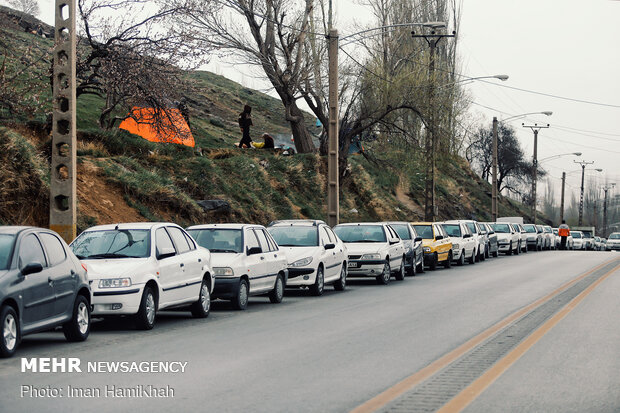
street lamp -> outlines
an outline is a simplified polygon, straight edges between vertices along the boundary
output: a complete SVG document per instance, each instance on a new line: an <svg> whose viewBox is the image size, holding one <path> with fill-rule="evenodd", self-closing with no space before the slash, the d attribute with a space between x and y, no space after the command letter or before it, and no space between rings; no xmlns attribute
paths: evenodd
<svg viewBox="0 0 620 413"><path fill-rule="evenodd" d="M585 161L583 160L579 162L574 160L574 162L581 165L582 171L580 193L579 216L578 225L581 226L583 222L583 208L584 186L584 180L586 165L593 164L595 161ZM595 168L595 171L602 172L602 169L598 168Z"/></svg>
<svg viewBox="0 0 620 413"><path fill-rule="evenodd" d="M492 172L492 219L494 223L498 217L498 204L497 199L498 195L497 182L498 153L498 143L497 126L498 122L497 117L493 117L493 149ZM515 115L501 121L504 122L529 115L539 114L543 114L550 117L553 113L552 111L542 111L540 112L534 112Z"/></svg>
<svg viewBox="0 0 620 413"><path fill-rule="evenodd" d="M542 159L537 162L541 163L548 160L559 158L563 156L573 155L577 156L581 156L583 154L580 152L575 152L571 153L568 153L555 155L548 157Z"/></svg>

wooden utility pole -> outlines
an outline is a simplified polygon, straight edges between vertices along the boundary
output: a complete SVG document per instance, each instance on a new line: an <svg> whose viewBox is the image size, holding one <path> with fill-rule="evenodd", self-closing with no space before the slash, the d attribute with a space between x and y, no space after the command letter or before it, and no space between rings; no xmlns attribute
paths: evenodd
<svg viewBox="0 0 620 413"><path fill-rule="evenodd" d="M532 191L531 198L532 196L531 207L531 223L536 225L536 212L537 196L536 192L537 186L537 170L538 166L537 153L537 147L538 133L540 129L545 128L549 128L550 125L542 126L536 124L532 125L528 125L522 124L522 127L529 128L533 131L534 135L534 148L532 170Z"/></svg>
<svg viewBox="0 0 620 413"><path fill-rule="evenodd" d="M560 212L560 222L561 224L564 220L564 209L565 189L566 174L564 171L562 174L561 199Z"/></svg>
<svg viewBox="0 0 620 413"><path fill-rule="evenodd" d="M493 117L493 146L492 179L492 221L496 223L498 216L498 200L497 179L498 157L498 122L497 117Z"/></svg>
<svg viewBox="0 0 620 413"><path fill-rule="evenodd" d="M75 238L77 217L76 202L76 176L77 172L76 161L76 0L55 0L55 44L53 60L53 119L50 194L50 229L59 233L68 244Z"/></svg>
<svg viewBox="0 0 620 413"><path fill-rule="evenodd" d="M339 223L339 167L338 163L339 141L339 129L338 86L338 31L335 29L330 29L328 39L329 81L329 114L328 137L328 225L332 227Z"/></svg>
<svg viewBox="0 0 620 413"><path fill-rule="evenodd" d="M581 162L575 161L574 162L581 165L582 169L581 181L580 192L579 215L578 224L581 227L583 223L583 217L584 195L584 185L585 171L586 165L589 165L594 163L594 161L588 161L590 162L584 161L582 160Z"/></svg>

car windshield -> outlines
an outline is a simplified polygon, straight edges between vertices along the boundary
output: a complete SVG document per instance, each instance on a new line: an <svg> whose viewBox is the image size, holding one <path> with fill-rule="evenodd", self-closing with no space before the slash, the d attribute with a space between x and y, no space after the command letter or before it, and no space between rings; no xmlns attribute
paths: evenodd
<svg viewBox="0 0 620 413"><path fill-rule="evenodd" d="M571 234L573 238L581 239L582 237L582 233L578 232L572 232Z"/></svg>
<svg viewBox="0 0 620 413"><path fill-rule="evenodd" d="M590 233L586 232L583 233L583 238L592 238L592 235Z"/></svg>
<svg viewBox="0 0 620 413"><path fill-rule="evenodd" d="M509 233L511 232L510 228L508 224L494 223L496 224L492 224L492 226L495 232L498 233Z"/></svg>
<svg viewBox="0 0 620 413"><path fill-rule="evenodd" d="M271 234L279 246L292 247L301 247L318 246L318 232L316 226L298 225L289 226L281 226L269 227L268 230Z"/></svg>
<svg viewBox="0 0 620 413"><path fill-rule="evenodd" d="M412 240L411 235L408 228L406 224L392 224L391 226L397 233L402 240Z"/></svg>
<svg viewBox="0 0 620 413"><path fill-rule="evenodd" d="M620 239L620 233L612 233L611 235L610 233L609 239Z"/></svg>
<svg viewBox="0 0 620 413"><path fill-rule="evenodd" d="M433 232L431 225L413 225L414 228L419 235L420 236L424 239L434 239Z"/></svg>
<svg viewBox="0 0 620 413"><path fill-rule="evenodd" d="M450 237L460 237L462 236L460 226L459 224L443 224L443 227L447 233Z"/></svg>
<svg viewBox="0 0 620 413"><path fill-rule="evenodd" d="M334 227L334 231L343 242L348 243L356 243L365 242L369 243L378 242L386 242L386 237L382 225L344 225Z"/></svg>
<svg viewBox="0 0 620 413"><path fill-rule="evenodd" d="M524 228L527 233L537 233L536 228L535 226L531 224L526 224L528 225L524 225Z"/></svg>
<svg viewBox="0 0 620 413"><path fill-rule="evenodd" d="M11 234L0 234L0 270L4 270L7 269L11 258L11 254L13 247L15 236Z"/></svg>
<svg viewBox="0 0 620 413"><path fill-rule="evenodd" d="M102 230L86 231L81 234L71 245L72 250L79 259L137 258L142 258L150 256L150 231L147 229L117 229L112 230Z"/></svg>
<svg viewBox="0 0 620 413"><path fill-rule="evenodd" d="M242 240L242 234L241 229L204 228L206 229L190 229L187 231L196 241L199 245L210 250L211 252L234 253L239 253L243 251Z"/></svg>

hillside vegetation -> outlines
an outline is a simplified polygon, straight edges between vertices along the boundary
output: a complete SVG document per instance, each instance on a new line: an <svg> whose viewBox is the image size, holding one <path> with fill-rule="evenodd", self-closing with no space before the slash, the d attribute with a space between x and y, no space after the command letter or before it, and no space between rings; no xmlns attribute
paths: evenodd
<svg viewBox="0 0 620 413"><path fill-rule="evenodd" d="M314 154L287 156L263 150L240 150L232 147L240 138L236 119L244 103L253 106L254 137L265 131L275 135L290 136L282 105L278 100L209 72L190 72L194 91L187 98L196 145L201 151L173 144L152 143L121 130L103 131L96 124L102 100L89 94L78 99L78 230L97 224L144 220L168 220L184 225L197 223L242 221L266 224L275 219L296 218L326 219L326 159ZM38 112L6 121L0 127L0 223L48 226L49 172L51 138L45 131L45 116L49 109L49 84L42 78L29 81L42 91L44 103ZM422 218L424 181L421 166L417 173L404 174L399 165L369 160L359 155L349 157L350 169L341 183L341 221L416 220ZM490 219L490 185L477 177L463 158L453 158L441 166L437 187L440 217ZM49 48L51 41L4 26L3 31L13 34L12 41L39 42L42 48ZM526 215L523 206L506 200L501 200L500 215ZM197 201L214 199L226 201L230 209L206 212Z"/></svg>

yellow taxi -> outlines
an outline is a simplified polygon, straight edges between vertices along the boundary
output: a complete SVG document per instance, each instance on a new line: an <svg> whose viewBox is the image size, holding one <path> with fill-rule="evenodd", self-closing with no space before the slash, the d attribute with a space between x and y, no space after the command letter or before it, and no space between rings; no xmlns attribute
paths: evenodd
<svg viewBox="0 0 620 413"><path fill-rule="evenodd" d="M452 241L440 223L424 222L412 222L411 224L417 232L418 236L422 237L424 260L424 264L428 266L431 270L435 270L439 262L446 268L450 268L452 261Z"/></svg>

